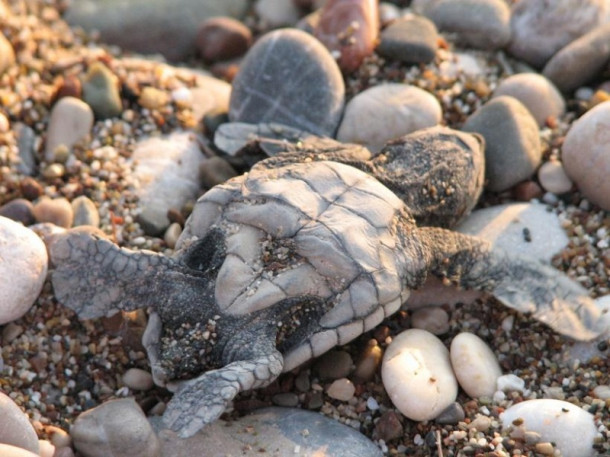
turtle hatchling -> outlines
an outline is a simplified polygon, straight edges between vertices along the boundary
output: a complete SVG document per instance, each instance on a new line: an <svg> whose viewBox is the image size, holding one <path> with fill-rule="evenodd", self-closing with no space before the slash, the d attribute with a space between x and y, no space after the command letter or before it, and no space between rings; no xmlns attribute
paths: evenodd
<svg viewBox="0 0 610 457"><path fill-rule="evenodd" d="M480 136L434 127L389 142L379 154L372 156L359 147L326 141L319 151L312 140L299 151L290 150L256 163L248 173L214 187L198 199L171 258L148 250L132 251L85 232L74 230L62 234L51 244L52 280L57 300L87 319L146 307L151 314L143 338L155 383L175 392L162 418L166 426L186 438L220 416L239 392L268 385L281 374L374 328L404 304L411 290L419 288L430 274L459 286L492 293L502 303L521 312L528 313L560 333L581 341L597 337L598 309L582 287L548 265L496 249L486 241L449 230L474 206L483 186L483 142Z"/></svg>

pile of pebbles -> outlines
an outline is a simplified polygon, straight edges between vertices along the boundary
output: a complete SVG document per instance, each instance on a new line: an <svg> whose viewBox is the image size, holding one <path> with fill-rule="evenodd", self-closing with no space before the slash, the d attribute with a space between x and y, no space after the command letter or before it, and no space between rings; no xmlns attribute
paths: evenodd
<svg viewBox="0 0 610 457"><path fill-rule="evenodd" d="M47 278L48 260L43 241L60 229L80 226L133 249L148 249L170 255L195 199L206 189L248 169L250 162L213 149L213 133L226 122L276 123L366 146L375 153L387 140L438 124L481 134L486 140L486 188L480 207L540 200L551 215L567 236L550 261L598 297L610 294L610 150L610 87L606 79L609 51L596 43L607 41L610 11L604 2L562 0L552 9L543 1L464 0L412 1L409 7L369 0L311 1L238 0L209 2L175 1L169 12L162 1L133 2L131 8L116 0L65 2L13 0L0 4L0 352L0 455L57 457L109 455L109 449L130 449L129 456L189 455L202 446L213 455L234 453L305 455L326 439L330 455L344 455L323 432L343 433L354 455L431 456L610 455L610 392L608 335L588 344L573 344L539 323L504 308L486 297L457 295L432 307L405 309L385 321L379 328L282 376L268 388L241 394L224 418L234 425L220 445L205 430L192 441L181 442L155 427L171 394L154 385L140 339L147 319L145 310L82 322L57 302ZM531 233L524 218L520 250L545 244L545 234ZM319 412L357 433L316 423L317 414L295 414L292 408ZM294 423L301 441L279 426ZM255 438L261 429L270 440L245 440L241 433ZM238 451L229 451L231 437L241 444ZM133 56L130 52L163 54L151 57ZM607 298L599 298L600 308L610 309ZM159 37L158 27L167 28L166 41ZM273 405L287 408L250 412ZM193 24L194 7L202 20ZM306 439L315 430L317 441Z"/></svg>

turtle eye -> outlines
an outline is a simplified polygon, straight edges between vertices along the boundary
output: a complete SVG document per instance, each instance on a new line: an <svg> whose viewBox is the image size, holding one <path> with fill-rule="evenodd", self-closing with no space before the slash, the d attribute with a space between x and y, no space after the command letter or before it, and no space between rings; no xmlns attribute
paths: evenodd
<svg viewBox="0 0 610 457"><path fill-rule="evenodd" d="M216 275L225 260L226 254L225 238L221 230L217 228L212 228L205 236L188 247L182 259L182 261L188 268L208 274Z"/></svg>

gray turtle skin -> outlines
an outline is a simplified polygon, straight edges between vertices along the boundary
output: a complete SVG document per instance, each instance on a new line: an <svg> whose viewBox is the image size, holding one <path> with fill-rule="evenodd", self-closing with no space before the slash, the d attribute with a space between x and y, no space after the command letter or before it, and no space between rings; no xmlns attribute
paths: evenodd
<svg viewBox="0 0 610 457"><path fill-rule="evenodd" d="M52 280L57 300L76 311L81 318L92 318L145 307L151 312L143 342L147 350L155 382L175 392L164 415L164 424L186 438L220 416L238 392L269 385L282 371L290 370L338 344L345 344L374 327L400 308L412 290L421 286L429 273L462 287L489 292L507 306L533 316L566 336L585 340L597 337L599 312L584 289L553 268L535 261L491 248L487 241L436 227L432 223L449 226L470 209L480 192L483 145L476 136L441 128L392 141L378 156L363 160L352 160L346 150L279 155L255 165L250 172L209 190L198 201L181 235L174 258L146 251L131 251L81 231L69 231L51 244ZM444 162L424 146L428 140L443 150ZM467 174L477 182L459 182L465 174L458 166L468 166Z"/></svg>

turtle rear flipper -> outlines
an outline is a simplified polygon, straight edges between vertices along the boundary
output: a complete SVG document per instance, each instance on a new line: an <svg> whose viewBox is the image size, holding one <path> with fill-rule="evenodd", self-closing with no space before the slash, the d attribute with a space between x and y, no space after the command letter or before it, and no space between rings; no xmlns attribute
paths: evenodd
<svg viewBox="0 0 610 457"><path fill-rule="evenodd" d="M113 314L121 310L128 311L152 305L166 294L167 281L159 281L159 277L177 268L176 263L162 255L147 251L131 251L117 246L109 241L82 231L72 230L57 237L50 248L50 258L55 267L51 276L55 295L59 302L75 311L82 318L94 318Z"/></svg>
<svg viewBox="0 0 610 457"><path fill-rule="evenodd" d="M219 369L206 372L197 378L183 382L169 403L163 417L164 424L184 438L190 437L202 428L216 419L224 412L228 405L239 392L266 386L276 379L283 369L283 358L280 352L275 349L273 340L267 341L256 340L250 342L245 346L241 344L234 346L244 360L233 361Z"/></svg>
<svg viewBox="0 0 610 457"><path fill-rule="evenodd" d="M532 258L514 255L498 248L493 248L487 240L437 228L422 228L418 230L430 256L429 271L436 276L447 279L461 287L489 292L505 305L523 313L531 313L532 317L546 324L559 333L577 340L590 340L600 335L606 329L600 328L600 311L585 289L561 272Z"/></svg>

